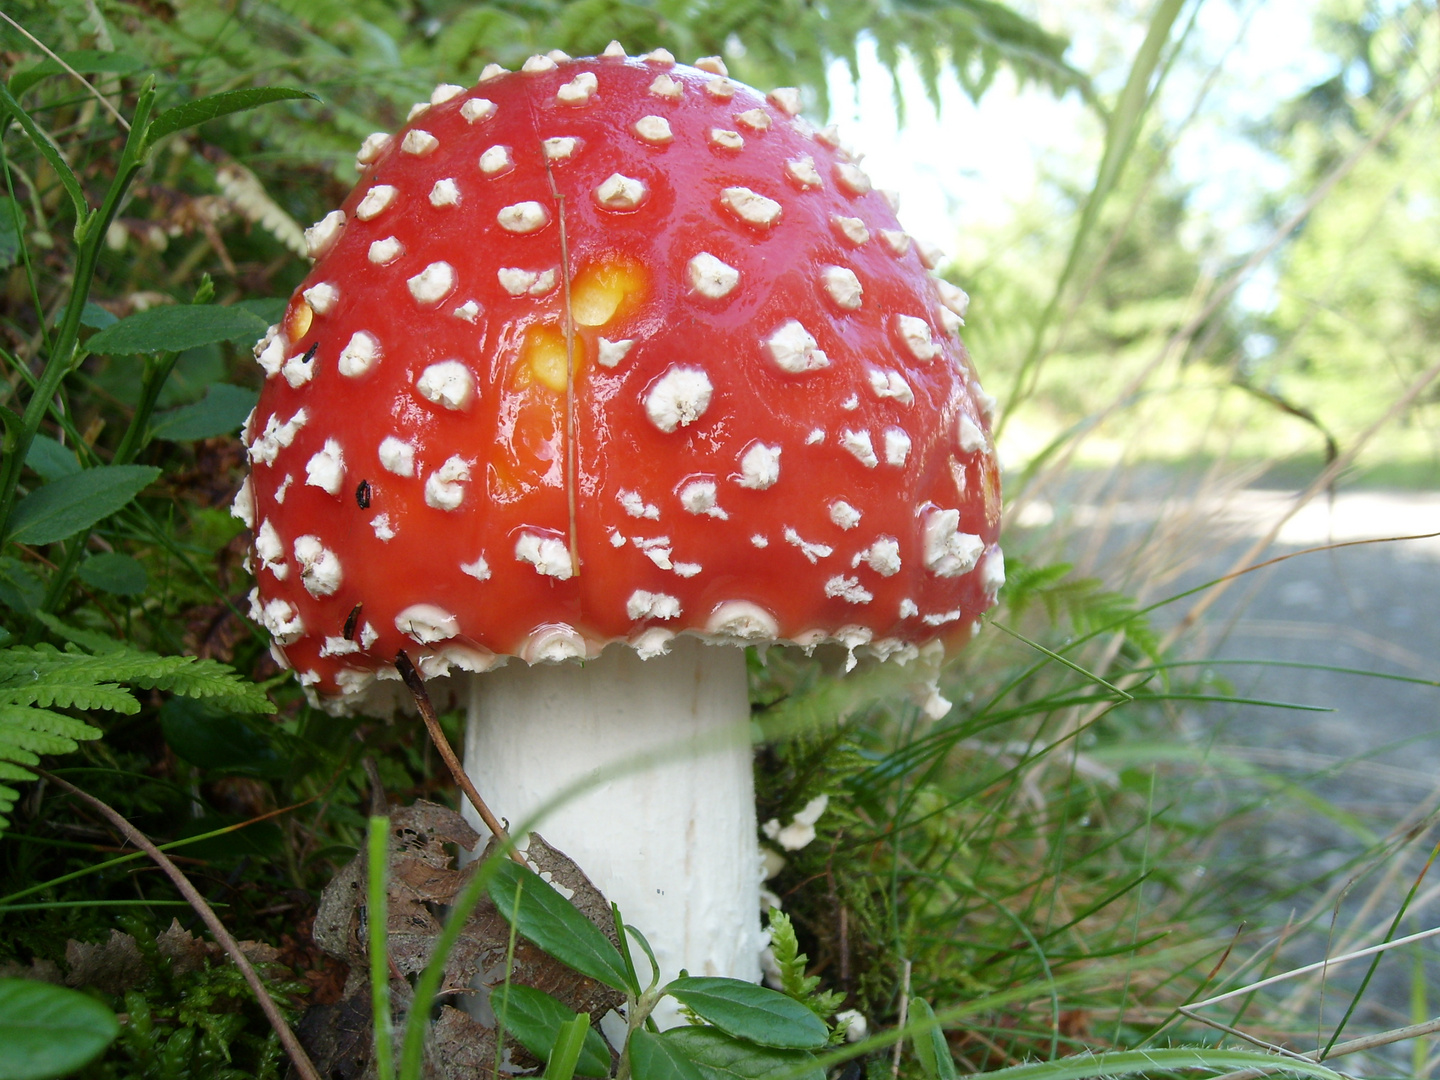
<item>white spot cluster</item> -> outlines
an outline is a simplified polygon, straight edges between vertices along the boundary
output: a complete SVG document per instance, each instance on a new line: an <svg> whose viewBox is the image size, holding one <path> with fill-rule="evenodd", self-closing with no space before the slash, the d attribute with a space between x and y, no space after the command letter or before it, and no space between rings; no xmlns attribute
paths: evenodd
<svg viewBox="0 0 1440 1080"><path fill-rule="evenodd" d="M346 214L340 210L334 210L304 232L307 254L312 259L318 259L329 251L333 247L346 223Z"/></svg>
<svg viewBox="0 0 1440 1080"><path fill-rule="evenodd" d="M648 89L650 94L671 101L677 101L683 95L683 84L676 81L666 74L661 74L654 79Z"/></svg>
<svg viewBox="0 0 1440 1080"><path fill-rule="evenodd" d="M868 175L855 165L841 162L837 164L835 169L837 182L839 186L851 194L857 196L869 193L872 189L872 184Z"/></svg>
<svg viewBox="0 0 1440 1080"><path fill-rule="evenodd" d="M762 641L776 639L779 634L779 625L772 614L753 602L736 600L722 603L713 609L706 623L706 630L712 634L741 641Z"/></svg>
<svg viewBox="0 0 1440 1080"><path fill-rule="evenodd" d="M544 155L547 161L558 162L569 160L577 151L581 141L575 137L564 136L562 137L551 137L544 139L542 145Z"/></svg>
<svg viewBox="0 0 1440 1080"><path fill-rule="evenodd" d="M844 239L853 245L858 247L868 242L870 238L870 231L861 218L836 215L831 218L832 224Z"/></svg>
<svg viewBox="0 0 1440 1080"><path fill-rule="evenodd" d="M968 415L961 413L958 425L958 441L961 450L966 453L972 453L985 449L988 444L983 432Z"/></svg>
<svg viewBox="0 0 1440 1080"><path fill-rule="evenodd" d="M419 128L408 131L402 141L401 152L415 156L426 156L433 152L439 145L439 141L429 132Z"/></svg>
<svg viewBox="0 0 1440 1080"><path fill-rule="evenodd" d="M644 590L635 590L628 599L626 606L627 616L633 620L651 618L665 620L679 617L682 611L681 604L677 598L666 594L651 592Z"/></svg>
<svg viewBox="0 0 1440 1080"><path fill-rule="evenodd" d="M735 289L739 281L739 271L708 252L701 252L690 260L687 267L691 288L696 292L709 299L721 299Z"/></svg>
<svg viewBox="0 0 1440 1080"><path fill-rule="evenodd" d="M368 261L375 265L386 265L398 259L404 252L404 248L400 241L394 236L389 236L372 242L369 246L367 254Z"/></svg>
<svg viewBox="0 0 1440 1080"><path fill-rule="evenodd" d="M852 561L852 567L858 567L862 562L868 565L883 577L889 577L899 572L902 564L899 552L899 543L896 538L889 536L881 536L868 547L856 555Z"/></svg>
<svg viewBox="0 0 1440 1080"><path fill-rule="evenodd" d="M516 542L515 555L517 560L533 566L538 573L564 581L573 576L574 568L567 545L562 539L523 530Z"/></svg>
<svg viewBox="0 0 1440 1080"><path fill-rule="evenodd" d="M881 370L877 368L870 368L867 374L872 389L879 399L894 399L905 405L913 404L914 399L913 392L904 378L899 372Z"/></svg>
<svg viewBox="0 0 1440 1080"><path fill-rule="evenodd" d="M273 465L279 451L290 446L299 431L307 423L309 418L306 409L302 407L287 421L282 422L277 414L272 414L267 420L264 430L253 442L248 452L252 463Z"/></svg>
<svg viewBox="0 0 1440 1080"><path fill-rule="evenodd" d="M516 268L505 267L497 270L497 278L502 288L511 296L542 296L553 290L557 283L557 273L553 269L539 272Z"/></svg>
<svg viewBox="0 0 1440 1080"><path fill-rule="evenodd" d="M344 481L345 469L343 450L335 439L326 439L322 449L314 454L306 464L307 486L314 486L322 489L332 496L339 494Z"/></svg>
<svg viewBox="0 0 1440 1080"><path fill-rule="evenodd" d="M356 167L361 169L379 159L389 148L393 141L393 137L389 133L381 132L375 132L367 136L363 141L356 158Z"/></svg>
<svg viewBox="0 0 1440 1080"><path fill-rule="evenodd" d="M743 150L744 145L744 138L737 132L732 130L719 128L710 128L708 135L710 144L721 149L733 151Z"/></svg>
<svg viewBox="0 0 1440 1080"><path fill-rule="evenodd" d="M420 644L431 644L457 636L460 632L459 621L455 615L433 604L421 603L408 606L397 614L394 621L397 630Z"/></svg>
<svg viewBox="0 0 1440 1080"><path fill-rule="evenodd" d="M416 302L425 306L432 306L440 301L453 290L455 283L455 271L447 262L438 261L428 265L418 274L407 279L407 287Z"/></svg>
<svg viewBox="0 0 1440 1080"><path fill-rule="evenodd" d="M609 368L614 368L623 360L635 343L633 339L622 339L615 342L600 336L597 353L597 362L602 366Z"/></svg>
<svg viewBox="0 0 1440 1080"><path fill-rule="evenodd" d="M670 433L697 420L708 409L713 393L713 385L704 370L691 367L673 366L650 385L645 396L645 408L648 417L662 432Z"/></svg>
<svg viewBox="0 0 1440 1080"><path fill-rule="evenodd" d="M598 80L593 72L582 72L558 88L555 98L558 104L569 106L582 106L588 104L598 88Z"/></svg>
<svg viewBox="0 0 1440 1080"><path fill-rule="evenodd" d="M315 313L322 316L330 314L338 303L340 293L338 288L331 282L321 282L302 291L302 295Z"/></svg>
<svg viewBox="0 0 1440 1080"><path fill-rule="evenodd" d="M786 527L783 531L783 539L788 543L798 548L803 556L813 565L821 558L829 557L833 552L833 547L822 543L805 541L793 527Z"/></svg>
<svg viewBox="0 0 1440 1080"><path fill-rule="evenodd" d="M636 491L623 489L617 492L617 497L626 512L630 517L653 520L659 520L660 512L657 506L646 503L642 496ZM622 544L616 546L623 546L623 537Z"/></svg>
<svg viewBox="0 0 1440 1080"><path fill-rule="evenodd" d="M463 482L471 480L470 461L454 454L426 479L424 493L425 503L435 509L450 511L457 510L464 500Z"/></svg>
<svg viewBox="0 0 1440 1080"><path fill-rule="evenodd" d="M897 315L896 326L902 341L907 349L916 360L928 363L940 355L940 349L934 341L929 323L919 317L908 315Z"/></svg>
<svg viewBox="0 0 1440 1080"><path fill-rule="evenodd" d="M959 509L933 510L926 517L924 524L924 565L930 570L941 577L958 577L973 570L984 550L984 543L978 535L959 532Z"/></svg>
<svg viewBox="0 0 1440 1080"><path fill-rule="evenodd" d="M488 176L495 176L512 168L514 164L509 147L504 145L495 145L486 149L481 155L478 162L480 170Z"/></svg>
<svg viewBox="0 0 1440 1080"><path fill-rule="evenodd" d="M496 113L496 107L494 102L484 98L472 98L463 103L460 110L461 116L470 124L476 124L488 119Z"/></svg>
<svg viewBox="0 0 1440 1080"><path fill-rule="evenodd" d="M826 266L822 272L822 282L825 292L836 305L846 311L858 310L862 305L863 289L854 271L841 266Z"/></svg>
<svg viewBox="0 0 1440 1080"><path fill-rule="evenodd" d="M491 569L482 554L476 558L472 563L460 563L460 570L478 581L484 581L489 579L491 575Z"/></svg>
<svg viewBox="0 0 1440 1080"><path fill-rule="evenodd" d="M717 505L718 498L716 482L707 479L691 481L682 488L679 494L680 503L686 511L692 514L709 516L722 520L728 519L728 513Z"/></svg>
<svg viewBox="0 0 1440 1080"><path fill-rule="evenodd" d="M460 201L460 191L457 181L453 178L442 178L434 184L429 195L429 202L433 207L440 208L458 205Z"/></svg>
<svg viewBox="0 0 1440 1080"><path fill-rule="evenodd" d="M850 603L858 605L867 604L873 600L873 594L861 586L858 577L848 577L841 575L837 575L828 579L824 586L824 592L827 597L842 599Z"/></svg>
<svg viewBox="0 0 1440 1080"><path fill-rule="evenodd" d="M312 535L305 535L296 539L293 546L295 558L301 569L301 582L309 593L316 598L331 595L338 590L343 580L341 564L334 552L324 547L319 537Z"/></svg>
<svg viewBox="0 0 1440 1080"><path fill-rule="evenodd" d="M751 444L742 455L740 462L741 474L736 482L741 486L754 490L766 490L775 484L779 478L781 447L767 445L758 441Z"/></svg>
<svg viewBox="0 0 1440 1080"><path fill-rule="evenodd" d="M823 179L817 169L813 158L809 155L803 155L797 158L787 161L785 168L786 174L804 189L814 189L823 187Z"/></svg>
<svg viewBox="0 0 1440 1080"><path fill-rule="evenodd" d="M868 431L857 431L846 429L841 432L841 446L850 453L863 465L868 468L874 468L880 463L875 451L871 435Z"/></svg>
<svg viewBox="0 0 1440 1080"><path fill-rule="evenodd" d="M705 92L720 101L728 101L733 98L737 90L737 85L723 75L709 80L704 84Z"/></svg>
<svg viewBox="0 0 1440 1080"><path fill-rule="evenodd" d="M802 104L800 91L796 88L788 87L773 89L767 96L767 100L789 116L797 116L801 110Z"/></svg>
<svg viewBox="0 0 1440 1080"><path fill-rule="evenodd" d="M830 504L829 515L832 521L843 530L851 530L861 522L862 513L849 503L843 500L836 500Z"/></svg>
<svg viewBox="0 0 1440 1080"><path fill-rule="evenodd" d="M446 360L429 365L422 373L416 383L416 390L422 397L449 410L455 411L467 408L473 399L475 390L474 379L468 367L458 360Z"/></svg>
<svg viewBox="0 0 1440 1080"><path fill-rule="evenodd" d="M549 223L549 212L541 203L531 200L509 205L499 210L496 220L502 229L517 234L527 234L537 231Z"/></svg>
<svg viewBox="0 0 1440 1080"><path fill-rule="evenodd" d="M339 355L337 366L342 375L352 378L357 378L367 373L382 356L382 349L379 341L372 333L362 330L354 333Z"/></svg>
<svg viewBox="0 0 1440 1080"><path fill-rule="evenodd" d="M887 464L898 467L903 467L907 459L912 446L912 440L908 433L897 426L885 429L884 436L885 459Z"/></svg>
<svg viewBox="0 0 1440 1080"><path fill-rule="evenodd" d="M617 172L613 174L600 184L595 191L596 201L604 208L615 210L631 210L637 208L644 200L648 192L646 185L641 180L625 176Z"/></svg>
<svg viewBox="0 0 1440 1080"><path fill-rule="evenodd" d="M659 145L667 144L672 141L674 136L669 123L665 118L654 115L645 115L635 122L633 129L636 135L644 141L652 144Z"/></svg>
<svg viewBox="0 0 1440 1080"><path fill-rule="evenodd" d="M744 186L731 186L723 189L720 198L721 204L743 222L759 227L769 227L778 222L782 211L781 204Z"/></svg>
<svg viewBox="0 0 1440 1080"><path fill-rule="evenodd" d="M798 374L826 367L831 363L825 352L819 349L815 339L798 320L790 319L772 333L765 343L775 363L783 370L792 374Z"/></svg>
<svg viewBox="0 0 1440 1080"><path fill-rule="evenodd" d="M765 132L771 125L771 118L765 110L760 108L753 108L735 115L736 122L756 132Z"/></svg>
<svg viewBox="0 0 1440 1080"><path fill-rule="evenodd" d="M286 381L292 388L296 388L310 381L313 377L316 366L314 354L308 351L298 354L287 359L282 367L281 372Z"/></svg>
<svg viewBox="0 0 1440 1080"><path fill-rule="evenodd" d="M405 477L415 476L415 456L416 448L413 443L402 440L395 436L388 436L381 441L378 450L378 456L383 469L395 475Z"/></svg>
<svg viewBox="0 0 1440 1080"><path fill-rule="evenodd" d="M375 185L368 189L365 195L355 209L355 215L358 220L365 221L372 220L386 210L394 201L398 194L398 190L390 185Z"/></svg>
<svg viewBox="0 0 1440 1080"><path fill-rule="evenodd" d="M255 554L260 559L261 567L268 570L280 581L288 577L289 567L284 561L284 546L271 522L267 519L262 521L255 539Z"/></svg>

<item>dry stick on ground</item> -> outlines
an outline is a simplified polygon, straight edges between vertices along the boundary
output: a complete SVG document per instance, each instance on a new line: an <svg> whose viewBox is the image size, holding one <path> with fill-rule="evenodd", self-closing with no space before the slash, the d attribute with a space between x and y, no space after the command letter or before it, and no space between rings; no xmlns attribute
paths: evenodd
<svg viewBox="0 0 1440 1080"><path fill-rule="evenodd" d="M424 682L405 651L401 650L396 654L395 663L403 681L413 697L433 743L447 765L456 781L486 826L503 845L510 845L508 833L484 801L468 776L440 726L434 707L424 686ZM509 855L519 865L526 865L518 851L510 846Z"/></svg>
<svg viewBox="0 0 1440 1080"><path fill-rule="evenodd" d="M179 869L152 841L109 805L60 778L35 767L36 774L93 807L105 817L131 842L141 849L159 866L205 923L213 936L240 970L297 1071L304 1080L321 1080L320 1075L284 1018L253 966L243 953L239 944L191 882Z"/></svg>

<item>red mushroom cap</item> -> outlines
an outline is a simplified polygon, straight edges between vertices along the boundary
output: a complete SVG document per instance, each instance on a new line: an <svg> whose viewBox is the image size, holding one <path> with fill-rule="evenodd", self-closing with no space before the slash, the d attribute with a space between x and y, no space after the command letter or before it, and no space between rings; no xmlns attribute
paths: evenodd
<svg viewBox="0 0 1440 1080"><path fill-rule="evenodd" d="M256 529L254 611L306 683L323 694L356 693L403 648L418 652L421 671L482 670L506 654L537 661L590 656L614 640L654 655L679 631L730 641L841 642L886 657L938 638L964 638L1004 579L998 547L999 477L988 433L991 405L956 334L965 295L931 277L893 210L835 138L800 119L794 90L763 95L727 79L717 62L681 67L665 53L629 60L616 47L588 60L532 58L518 74L489 69L471 90L442 85L396 136L366 139L357 189L307 234L317 262L279 324L256 349L267 383L244 435L254 469L235 511Z"/></svg>

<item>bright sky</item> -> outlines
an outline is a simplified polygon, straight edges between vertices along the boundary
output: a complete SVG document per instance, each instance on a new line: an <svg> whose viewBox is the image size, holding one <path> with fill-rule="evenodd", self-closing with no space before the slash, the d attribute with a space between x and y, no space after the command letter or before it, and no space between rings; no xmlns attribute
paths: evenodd
<svg viewBox="0 0 1440 1080"><path fill-rule="evenodd" d="M1100 135L1099 124L1073 94L1059 101L1041 88L1016 91L1013 81L1003 74L976 107L951 77L943 83L938 117L913 66L902 71L901 81L907 108L905 126L897 130L890 76L879 64L873 48L863 48L858 87L842 63L831 70L832 117L848 140L866 154L865 167L879 186L901 192L901 218L910 232L952 251L959 231L980 223L1007 220L1013 205L1032 196L1045 167L1080 179L1093 176ZM1263 118L1274 105L1331 73L1333 65L1310 46L1310 19L1315 0L1251 0L1241 4L1210 0L1201 8L1191 51L1206 62L1178 68L1167 87L1165 111L1174 123L1189 113L1210 65L1224 61L1224 73L1174 155L1179 177L1196 187L1193 205L1211 216L1243 247L1258 240L1247 229L1257 195L1284 184L1285 168L1245 139L1244 127ZM1095 50L1083 22L1065 29L1076 39L1071 59L1084 70ZM1125 28L1126 40L1137 46L1139 30ZM1071 10L1076 20L1088 17L1076 7Z"/></svg>

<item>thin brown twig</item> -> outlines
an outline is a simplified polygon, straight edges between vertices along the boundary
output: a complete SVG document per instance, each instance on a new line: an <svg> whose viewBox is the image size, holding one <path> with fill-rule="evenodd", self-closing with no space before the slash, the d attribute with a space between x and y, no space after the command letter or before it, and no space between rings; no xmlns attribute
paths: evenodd
<svg viewBox="0 0 1440 1080"><path fill-rule="evenodd" d="M403 682L411 693L433 743L445 762L455 780L492 834L504 845L509 846L509 855L517 864L525 865L523 857L510 843L508 832L489 808L468 776L439 724L438 718L423 681L404 649L396 654L395 663Z"/></svg>
<svg viewBox="0 0 1440 1080"><path fill-rule="evenodd" d="M156 863L190 904L242 974L298 1073L305 1080L322 1080L319 1073L286 1021L252 964L245 956L239 944L184 873L146 836L117 811L96 797L45 770L34 768L35 774L93 807Z"/></svg>

